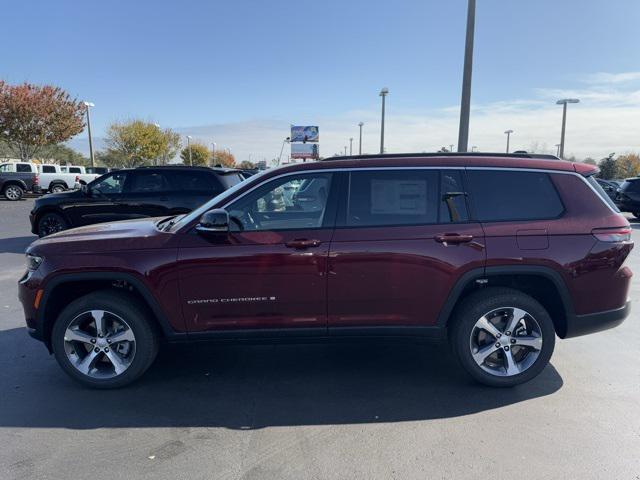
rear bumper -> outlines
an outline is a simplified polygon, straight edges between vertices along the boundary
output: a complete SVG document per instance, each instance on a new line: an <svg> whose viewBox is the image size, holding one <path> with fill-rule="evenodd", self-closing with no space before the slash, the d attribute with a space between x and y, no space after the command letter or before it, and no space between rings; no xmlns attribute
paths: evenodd
<svg viewBox="0 0 640 480"><path fill-rule="evenodd" d="M569 338L597 332L613 328L621 324L627 317L630 313L631 309L631 301L628 299L624 306L617 309L582 315L574 315L567 319L566 333L562 338Z"/></svg>

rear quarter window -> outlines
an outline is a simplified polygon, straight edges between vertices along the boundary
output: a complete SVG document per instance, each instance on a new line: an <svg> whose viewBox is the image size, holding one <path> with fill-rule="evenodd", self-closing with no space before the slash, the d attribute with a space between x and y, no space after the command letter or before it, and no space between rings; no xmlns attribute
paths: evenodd
<svg viewBox="0 0 640 480"><path fill-rule="evenodd" d="M468 186L478 220L486 222L496 221L554 219L560 216L564 211L564 207L557 191L547 173L492 170L471 170L467 171Z"/></svg>

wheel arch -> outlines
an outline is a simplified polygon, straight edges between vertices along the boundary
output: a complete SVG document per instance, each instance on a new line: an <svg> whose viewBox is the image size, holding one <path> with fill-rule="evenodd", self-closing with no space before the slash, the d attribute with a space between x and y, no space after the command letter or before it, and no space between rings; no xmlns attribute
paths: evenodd
<svg viewBox="0 0 640 480"><path fill-rule="evenodd" d="M28 191L28 188L26 184L23 180L17 179L9 179L4 182L1 189L4 193L4 190L9 186L14 185L19 186L24 192Z"/></svg>
<svg viewBox="0 0 640 480"><path fill-rule="evenodd" d="M451 291L437 319L437 324L442 327L446 327L457 305L470 294L485 286L499 286L513 288L531 296L542 304L552 318L557 335L561 338L566 338L568 320L574 316L573 305L569 291L564 280L559 272L547 266L504 265L475 269L467 272L460 277Z"/></svg>
<svg viewBox="0 0 640 480"><path fill-rule="evenodd" d="M36 211L33 225L35 230L35 235L39 234L39 223L42 217L46 214L51 213L55 213L61 216L69 226L69 228L73 228L72 222L66 213L62 209L57 206L53 205L46 205L41 207Z"/></svg>
<svg viewBox="0 0 640 480"><path fill-rule="evenodd" d="M83 272L62 274L55 277L48 281L44 289L37 317L37 324L40 331L40 336L51 353L51 336L53 325L61 312L70 301L93 292L111 289L128 294L138 299L155 321L163 337L178 335L171 326L159 303L142 280L130 273L118 272Z"/></svg>

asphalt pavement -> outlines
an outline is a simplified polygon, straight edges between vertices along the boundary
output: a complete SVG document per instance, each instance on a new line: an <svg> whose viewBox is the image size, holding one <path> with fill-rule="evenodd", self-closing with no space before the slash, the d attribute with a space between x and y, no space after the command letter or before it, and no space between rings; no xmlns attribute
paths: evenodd
<svg viewBox="0 0 640 480"><path fill-rule="evenodd" d="M477 385L465 375L444 346L429 344L376 344L233 346L209 345L166 347L153 367L134 386L114 391L95 391L80 387L64 374L42 344L28 337L17 295L17 281L24 271L23 251L35 237L29 233L28 214L34 199L0 203L0 479L282 479L549 479L640 479L640 306L635 306L631 316L618 328L598 334L557 342L552 362L537 379L512 389L494 389ZM638 276L633 282L632 297L640 299L640 249L635 249L628 263ZM633 225L635 241L640 244L640 223Z"/></svg>

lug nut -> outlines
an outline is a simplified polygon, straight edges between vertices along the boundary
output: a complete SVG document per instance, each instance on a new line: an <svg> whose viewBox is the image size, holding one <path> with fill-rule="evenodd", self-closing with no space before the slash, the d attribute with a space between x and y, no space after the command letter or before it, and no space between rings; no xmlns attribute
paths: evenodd
<svg viewBox="0 0 640 480"><path fill-rule="evenodd" d="M96 339L92 338L91 341L92 344L95 344L96 343Z"/></svg>
<svg viewBox="0 0 640 480"><path fill-rule="evenodd" d="M111 344L111 340L109 339L107 339L107 343L110 344Z"/></svg>
<svg viewBox="0 0 640 480"><path fill-rule="evenodd" d="M504 349L505 351L509 351L509 346L505 346Z"/></svg>
<svg viewBox="0 0 640 480"><path fill-rule="evenodd" d="M510 336L511 334L511 332L510 331L506 331L505 334L505 335Z"/></svg>
<svg viewBox="0 0 640 480"><path fill-rule="evenodd" d="M499 342L495 344L496 348L499 348L501 345Z"/></svg>
<svg viewBox="0 0 640 480"><path fill-rule="evenodd" d="M107 352L109 352L109 348L107 347L105 347L104 351Z"/></svg>
<svg viewBox="0 0 640 480"><path fill-rule="evenodd" d="M496 336L496 338L500 338L502 335L499 333L497 333Z"/></svg>
<svg viewBox="0 0 640 480"><path fill-rule="evenodd" d="M98 337L101 338L104 336L101 334L99 334Z"/></svg>
<svg viewBox="0 0 640 480"><path fill-rule="evenodd" d="M513 345L514 343L515 345L516 341L515 339L511 339L510 341Z"/></svg>
<svg viewBox="0 0 640 480"><path fill-rule="evenodd" d="M97 346L94 350L95 353L98 353L100 350Z"/></svg>

